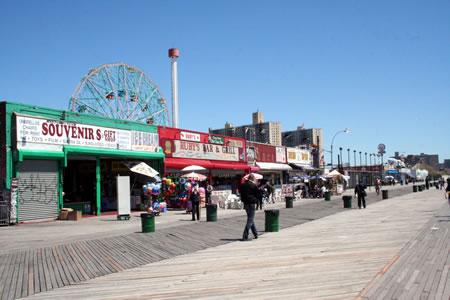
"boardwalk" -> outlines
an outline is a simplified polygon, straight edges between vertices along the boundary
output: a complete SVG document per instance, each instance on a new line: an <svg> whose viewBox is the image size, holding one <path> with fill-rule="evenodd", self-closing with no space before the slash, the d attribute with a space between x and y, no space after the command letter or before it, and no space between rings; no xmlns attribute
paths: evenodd
<svg viewBox="0 0 450 300"><path fill-rule="evenodd" d="M102 275L120 272L115 275L144 277L149 276L160 281L164 277L170 280L171 275L180 278L187 274L197 273L196 266L204 265L203 274L227 269L234 265L233 261L240 265L237 260L242 256L239 251L248 251L249 247L240 248L242 244L256 247L251 243L233 243L241 236L244 220L241 210L240 217L221 218L217 223L195 222L186 222L180 226L174 226L163 229L151 234L132 233L96 239L84 240L47 247L31 248L27 250L10 252L0 255L0 283L2 299L13 299L35 294L44 299L51 297L58 298L68 297L67 291L78 286L73 284L81 283L96 287L98 281L107 280L112 277ZM390 206L395 204L394 200L381 201L375 205L370 205L368 210L343 210L341 201L336 198L331 201L315 201L308 204L298 205L293 209L282 209L280 224L281 228L292 228L265 235L253 244L263 246L262 241L269 241L270 246L255 250L260 260L265 261L275 258L270 264L275 266L279 261L282 266L289 267L289 248L294 252L311 251L312 256L318 248L305 247L315 235L325 238L329 234L333 235L333 230L328 229L318 233L310 230L307 226L333 217L352 213L359 217L376 212L371 208L380 205ZM224 267L207 265L209 257L212 264L219 255L204 254L204 251L220 251L221 247L238 247L223 257L229 258L223 261ZM100 293L102 289L100 284L98 288L99 293L87 293L83 295L78 291L72 298L88 298L97 296L109 298L114 295ZM416 193L403 197L415 198L418 203L426 195L435 195L435 190L422 193ZM297 228L301 230L287 240L271 241L270 238L279 238ZM381 295L380 291L373 291L366 287L361 297ZM365 277L364 283L371 283L374 289L384 285ZM138 267L146 264L152 270L150 275L146 275ZM261 213L257 215L257 226L262 230L264 217ZM429 212L420 211L428 220L437 209L433 206ZM192 267L190 272L177 265L178 259L187 259L180 264ZM375 249L379 248L378 239L372 236L374 244L370 244L370 239L365 241ZM170 270L168 275L163 273L164 264L172 265L175 269ZM344 224L331 225L344 229L349 226L348 220L343 220ZM391 197L405 193L400 189L389 193ZM411 240L411 236L407 240L399 239L399 248ZM369 203L374 203L376 197L369 195ZM423 225L423 221L416 218L412 224L418 223ZM276 252L263 255L264 251L271 249ZM434 291L445 293L445 289L438 287ZM152 298L166 297L154 293ZM353 216L349 232L354 228ZM329 249L336 243L330 239ZM176 299L183 295L174 291ZM303 234L309 234L303 238L296 240ZM73 285L67 288L57 289L68 285ZM39 294L39 293L53 290L53 292ZM363 285L357 292L363 291ZM212 297L210 293L202 295ZM219 288L218 295L223 295ZM116 288L109 287L113 292ZM291 271L285 274L291 276ZM290 244L290 248L283 247ZM400 289L396 288L394 294ZM134 280L138 285L139 280Z"/></svg>

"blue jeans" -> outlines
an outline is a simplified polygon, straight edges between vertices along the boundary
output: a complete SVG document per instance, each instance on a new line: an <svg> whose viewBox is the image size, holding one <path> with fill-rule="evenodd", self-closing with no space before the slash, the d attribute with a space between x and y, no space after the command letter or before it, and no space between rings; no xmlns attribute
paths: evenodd
<svg viewBox="0 0 450 300"><path fill-rule="evenodd" d="M244 231L243 235L243 239L248 239L249 232L250 228L252 232L255 237L259 236L258 235L258 233L256 227L254 223L255 210L255 204L248 204L243 206L246 211L247 215L247 222Z"/></svg>

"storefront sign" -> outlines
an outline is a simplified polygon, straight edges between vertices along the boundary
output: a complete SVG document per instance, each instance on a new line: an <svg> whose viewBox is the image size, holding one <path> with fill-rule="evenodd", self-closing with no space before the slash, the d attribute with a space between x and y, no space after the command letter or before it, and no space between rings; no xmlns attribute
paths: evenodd
<svg viewBox="0 0 450 300"><path fill-rule="evenodd" d="M208 142L212 144L218 144L222 145L225 144L225 139L226 138L217 136L209 135L208 138Z"/></svg>
<svg viewBox="0 0 450 300"><path fill-rule="evenodd" d="M188 132L180 131L180 140L184 140L196 142L200 142L200 134L192 133Z"/></svg>
<svg viewBox="0 0 450 300"><path fill-rule="evenodd" d="M244 147L243 142L242 140L237 140L229 139L228 142L228 146L242 148Z"/></svg>
<svg viewBox="0 0 450 300"><path fill-rule="evenodd" d="M286 163L286 152L284 147L276 147L276 162L279 163Z"/></svg>
<svg viewBox="0 0 450 300"><path fill-rule="evenodd" d="M290 148L286 148L287 152L287 159L288 163L293 163L305 165L311 165L311 156L309 150Z"/></svg>
<svg viewBox="0 0 450 300"><path fill-rule="evenodd" d="M265 162L276 163L276 147L272 145L256 143L251 143L251 141L248 145L255 148L256 157L256 161L259 162Z"/></svg>
<svg viewBox="0 0 450 300"><path fill-rule="evenodd" d="M187 141L173 140L173 148L172 157L181 158L204 159L214 160L235 161L239 161L239 148L234 147L224 146L209 144L189 142ZM165 149L165 153L167 154Z"/></svg>
<svg viewBox="0 0 450 300"><path fill-rule="evenodd" d="M256 162L256 157L255 148L253 147L247 147L247 161L248 165L253 166L255 166Z"/></svg>
<svg viewBox="0 0 450 300"><path fill-rule="evenodd" d="M132 131L131 149L133 150L151 152L158 152L159 148L159 135L156 133L144 132L136 131Z"/></svg>
<svg viewBox="0 0 450 300"><path fill-rule="evenodd" d="M57 120L20 116L16 116L17 136L17 148L26 149L46 148L46 145L70 145L84 147L89 147L126 150L136 150L150 152L158 151L159 139L157 134L152 133L132 131L82 124Z"/></svg>

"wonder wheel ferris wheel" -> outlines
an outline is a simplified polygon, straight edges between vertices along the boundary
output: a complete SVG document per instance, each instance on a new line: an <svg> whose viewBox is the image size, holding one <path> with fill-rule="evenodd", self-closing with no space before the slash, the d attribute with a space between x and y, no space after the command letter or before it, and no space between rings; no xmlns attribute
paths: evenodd
<svg viewBox="0 0 450 300"><path fill-rule="evenodd" d="M103 65L95 69L91 69L87 75L82 78L70 99L69 110L76 112L106 117L147 123L166 126L170 124L167 104L160 92L159 89L145 73L135 67L122 63L110 64Z"/></svg>

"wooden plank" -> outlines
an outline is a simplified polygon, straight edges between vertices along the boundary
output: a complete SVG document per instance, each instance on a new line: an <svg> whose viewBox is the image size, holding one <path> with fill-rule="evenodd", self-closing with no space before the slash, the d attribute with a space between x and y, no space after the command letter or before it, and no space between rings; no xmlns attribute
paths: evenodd
<svg viewBox="0 0 450 300"><path fill-rule="evenodd" d="M83 260L85 261L94 277L101 276L105 274L101 269L101 268L97 266L94 260L87 254L87 250L84 244L80 242L78 242L73 245L78 251L78 253L82 259Z"/></svg>
<svg viewBox="0 0 450 300"><path fill-rule="evenodd" d="M59 248L64 258L64 260L66 264L68 267L69 272L71 273L72 277L75 282L79 282L82 281L82 276L76 266L70 254L67 249L67 245L60 245Z"/></svg>
<svg viewBox="0 0 450 300"><path fill-rule="evenodd" d="M26 263L26 251L20 251L20 254L19 263L17 267L16 278L14 281L15 281L15 292L13 296L13 298L20 298L22 293L22 285L23 275L25 267L24 267Z"/></svg>
<svg viewBox="0 0 450 300"><path fill-rule="evenodd" d="M56 246L54 249L56 253L57 261L57 263L61 266L61 270L63 271L63 280L64 282L64 278L67 280L68 284L74 284L76 283L76 279L72 277L74 276L70 270L69 267L66 262L61 249L60 246Z"/></svg>
<svg viewBox="0 0 450 300"><path fill-rule="evenodd" d="M46 255L47 259L48 267L52 275L52 282L53 288L57 288L62 287L64 286L60 273L60 271L57 266L53 250L53 247L50 247L46 249Z"/></svg>
<svg viewBox="0 0 450 300"><path fill-rule="evenodd" d="M4 286L5 288L2 294L2 299L10 299L14 296L15 290L15 286L12 285L16 283L13 281L14 273L16 270L16 266L20 258L20 252L15 252L11 259L10 267L9 265L7 276L6 279Z"/></svg>
<svg viewBox="0 0 450 300"><path fill-rule="evenodd" d="M81 265L80 261L77 260L77 256L76 255L73 251L70 245L71 244L69 244L64 247L68 254L71 260L72 265L73 267L77 272L78 276L80 280L89 280L90 278L85 271L83 266Z"/></svg>

